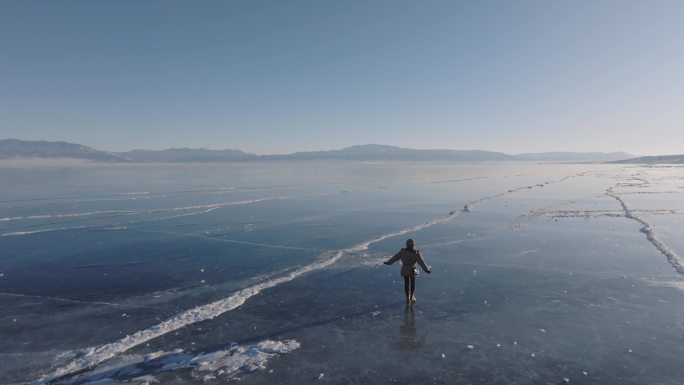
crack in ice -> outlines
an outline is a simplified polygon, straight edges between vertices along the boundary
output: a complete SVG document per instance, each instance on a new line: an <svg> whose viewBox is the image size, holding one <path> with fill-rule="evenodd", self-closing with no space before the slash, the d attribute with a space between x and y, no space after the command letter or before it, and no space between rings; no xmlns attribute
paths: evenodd
<svg viewBox="0 0 684 385"><path fill-rule="evenodd" d="M605 193L619 202L624 212L624 216L629 219L636 221L642 226L640 230L646 237L649 242L661 253L665 256L672 267L680 274L684 274L684 260L673 250L661 240L658 238L653 225L640 217L636 216L626 203L622 198L614 194L610 187Z"/></svg>

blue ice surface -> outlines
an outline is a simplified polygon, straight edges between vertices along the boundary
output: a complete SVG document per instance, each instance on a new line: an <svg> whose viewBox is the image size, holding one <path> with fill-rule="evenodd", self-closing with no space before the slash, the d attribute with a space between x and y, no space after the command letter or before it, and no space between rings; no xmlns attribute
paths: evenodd
<svg viewBox="0 0 684 385"><path fill-rule="evenodd" d="M221 383L232 377L253 384L346 383L476 384L559 383L566 377L573 383L638 384L681 384L684 372L679 362L684 335L682 278L640 230L641 224L625 217L620 203L605 192L617 193L632 210L673 209L673 213L640 212L680 256L684 252L680 238L684 169L605 165L440 164L327 162L323 163L115 166L37 169L0 169L0 257L0 384L28 383L66 366L90 347L98 347L146 329L184 311L235 295L242 289L277 278L333 256L337 251L453 214L450 220L384 239L348 253L331 266L304 274L249 297L240 307L143 342L80 373L68 373L56 383L89 383L88 373L112 366L110 383L143 383L152 379L164 384ZM131 366L130 357L157 352L187 352L187 358L220 351L233 344L248 346L267 341L297 340L302 347L268 360L261 370L215 371L208 378L189 367L156 371L159 363ZM380 264L400 249L407 237L415 238L434 272L417 277L417 304L406 306L398 267ZM117 371L117 359L130 361Z"/></svg>

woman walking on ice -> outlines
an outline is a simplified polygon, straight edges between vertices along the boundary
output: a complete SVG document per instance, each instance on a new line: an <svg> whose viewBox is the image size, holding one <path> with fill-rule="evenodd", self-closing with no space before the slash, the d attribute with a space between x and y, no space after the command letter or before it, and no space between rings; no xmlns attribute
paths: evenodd
<svg viewBox="0 0 684 385"><path fill-rule="evenodd" d="M425 272L429 274L432 273L419 251L415 247L415 243L413 239L408 239L406 242L406 248L404 248L383 264L390 265L399 260L402 262L401 274L404 279L405 294L407 303L416 303L415 290L415 277L420 273L416 267L417 262Z"/></svg>

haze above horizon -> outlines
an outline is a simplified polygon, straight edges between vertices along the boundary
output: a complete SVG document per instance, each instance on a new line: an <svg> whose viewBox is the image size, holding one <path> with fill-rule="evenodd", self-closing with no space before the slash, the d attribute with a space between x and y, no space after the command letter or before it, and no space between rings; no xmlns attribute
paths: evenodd
<svg viewBox="0 0 684 385"><path fill-rule="evenodd" d="M357 144L378 143L413 148L479 149L512 153L552 151L624 151L636 154L681 154L684 141L684 51L679 48L684 31L684 3L677 0L646 2L610 1L580 3L532 1L510 2L401 1L347 2L314 1L184 2L173 1L67 2L16 1L0 3L0 138L68 141L106 150L124 151L136 148L162 149L175 147L232 148L263 154L335 149Z"/></svg>

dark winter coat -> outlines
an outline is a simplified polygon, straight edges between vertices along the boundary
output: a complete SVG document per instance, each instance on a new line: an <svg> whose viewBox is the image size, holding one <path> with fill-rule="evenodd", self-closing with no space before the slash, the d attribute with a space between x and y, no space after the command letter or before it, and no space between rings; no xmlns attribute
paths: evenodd
<svg viewBox="0 0 684 385"><path fill-rule="evenodd" d="M418 270L416 267L416 263L420 265L425 272L429 272L430 270L426 263L424 259L418 250L411 250L404 248L385 263L390 265L399 260L401 260L402 264L401 273L402 276L413 276L418 275Z"/></svg>

